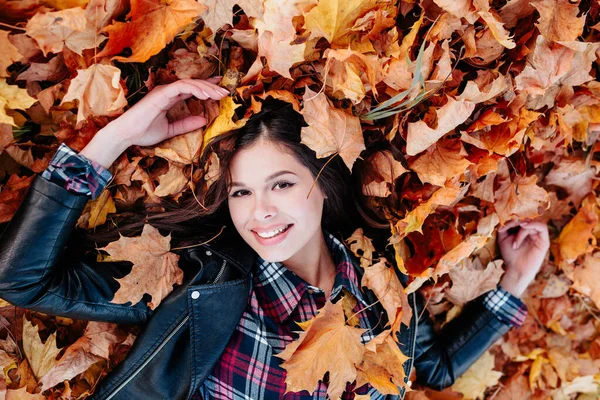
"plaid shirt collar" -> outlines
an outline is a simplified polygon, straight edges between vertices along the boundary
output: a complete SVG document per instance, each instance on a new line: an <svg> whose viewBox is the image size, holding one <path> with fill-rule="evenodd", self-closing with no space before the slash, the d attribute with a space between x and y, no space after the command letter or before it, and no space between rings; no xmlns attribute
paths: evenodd
<svg viewBox="0 0 600 400"><path fill-rule="evenodd" d="M283 324L298 306L305 293L323 293L322 289L309 284L293 272L288 269L280 262L268 262L257 255L253 270L253 287L263 295L261 303L268 314ZM344 243L331 234L324 230L325 241L332 254L336 267L336 273L330 299L332 301L336 301L344 288L354 295L358 301L366 307L370 304L366 302L358 281L362 275L360 266L356 257L347 250Z"/></svg>

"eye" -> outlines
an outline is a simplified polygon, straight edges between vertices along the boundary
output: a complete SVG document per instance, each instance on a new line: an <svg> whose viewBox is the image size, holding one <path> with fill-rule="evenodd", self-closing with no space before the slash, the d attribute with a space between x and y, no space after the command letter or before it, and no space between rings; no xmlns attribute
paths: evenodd
<svg viewBox="0 0 600 400"><path fill-rule="evenodd" d="M239 190L234 192L229 196L232 197L241 197L240 193L247 192L249 191L246 190Z"/></svg>
<svg viewBox="0 0 600 400"><path fill-rule="evenodd" d="M278 186L282 189L285 189L294 186L294 183L289 182L285 181L280 181L276 183L275 183L273 187L275 187L274 188Z"/></svg>

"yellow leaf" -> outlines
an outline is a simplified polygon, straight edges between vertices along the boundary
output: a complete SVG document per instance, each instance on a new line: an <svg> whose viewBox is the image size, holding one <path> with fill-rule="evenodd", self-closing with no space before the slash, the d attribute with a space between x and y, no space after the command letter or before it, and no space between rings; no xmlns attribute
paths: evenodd
<svg viewBox="0 0 600 400"><path fill-rule="evenodd" d="M247 119L243 119L236 122L233 121L233 117L236 109L241 106L239 104L235 104L232 97L226 96L220 100L219 109L219 114L206 129L204 132L201 153L203 152L205 147L209 144L210 140L222 134L235 129L238 129L245 125Z"/></svg>
<svg viewBox="0 0 600 400"><path fill-rule="evenodd" d="M116 212L116 207L112 197L108 190L104 190L99 197L91 201L90 210L90 215L88 223L88 230L93 228L104 224L107 218L107 214Z"/></svg>
<svg viewBox="0 0 600 400"><path fill-rule="evenodd" d="M23 350L29 362L31 369L38 380L42 378L57 362L56 357L60 351L56 345L56 332L49 336L45 343L42 343L39 336L39 327L35 326L23 316Z"/></svg>
<svg viewBox="0 0 600 400"><path fill-rule="evenodd" d="M22 89L14 85L8 85L5 79L1 77L0 82L0 123L10 124L16 126L12 117L7 115L5 108L26 110L34 104L37 100L29 96L26 89Z"/></svg>
<svg viewBox="0 0 600 400"><path fill-rule="evenodd" d="M460 392L465 396L465 399L482 399L485 391L488 387L496 385L503 373L494 370L494 357L488 350L461 376L458 378L452 386L452 390Z"/></svg>

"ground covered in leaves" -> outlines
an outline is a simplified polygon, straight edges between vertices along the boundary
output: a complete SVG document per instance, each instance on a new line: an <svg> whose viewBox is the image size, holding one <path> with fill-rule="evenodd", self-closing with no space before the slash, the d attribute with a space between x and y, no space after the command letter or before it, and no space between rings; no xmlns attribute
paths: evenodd
<svg viewBox="0 0 600 400"><path fill-rule="evenodd" d="M346 381L370 382L383 392L394 393L402 378L398 367L406 357L396 347L393 334L411 317L404 305L406 294L420 289L438 328L453 318L468 301L496 286L504 269L495 244L497 228L510 219L536 219L548 223L553 246L539 274L524 296L530 314L523 326L510 332L451 387L440 393L414 386L408 398L595 399L600 391L600 273L598 188L600 113L599 57L600 5L598 0L405 0L199 0L0 0L0 224L10 221L36 173L43 171L61 142L80 151L97 131L158 85L181 79L219 76L232 95L218 102L189 99L171 110L169 118L203 114L211 121L209 128L176 137L151 148L131 148L110 168L115 178L99 198L89 202L77 225L90 231L108 224L117 226L127 213L161 210L161 198L177 202L189 196L195 187L211 185L219 160L215 155L207 166L195 165L200 148L212 137L244 124L268 95L292 103L310 125L302 130L302 140L321 157L341 157L351 171L359 156L371 179L362 186L373 207L387 207L396 262L411 278L404 291L383 259L373 260L368 239L358 230L347 242L360 255L365 274L363 285L374 290L389 316L390 326L369 345L358 345L352 316L344 313L350 303L328 304L316 318L301 325L301 337L281 355L289 375L304 378L295 390L310 390L329 368L310 369L310 358L296 351L301 343L319 350L324 332L336 335L346 343L339 381L330 383L330 393L335 399ZM135 339L136 328L53 317L17 308L6 303L0 309L0 397L10 399L83 398L91 393L98 381L123 358ZM170 239L148 224L138 238L123 238L105 247L101 257L130 261L133 272L121 279L114 303L137 302L148 292L155 308L181 279L177 256L170 251Z"/></svg>

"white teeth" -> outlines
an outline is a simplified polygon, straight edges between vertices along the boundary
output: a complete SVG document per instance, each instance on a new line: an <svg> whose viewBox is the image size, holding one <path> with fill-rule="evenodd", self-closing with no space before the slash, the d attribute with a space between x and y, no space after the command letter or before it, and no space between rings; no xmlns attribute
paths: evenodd
<svg viewBox="0 0 600 400"><path fill-rule="evenodd" d="M287 226L276 230L262 233L256 232L259 236L265 238L269 238L273 237L282 232L287 228Z"/></svg>

